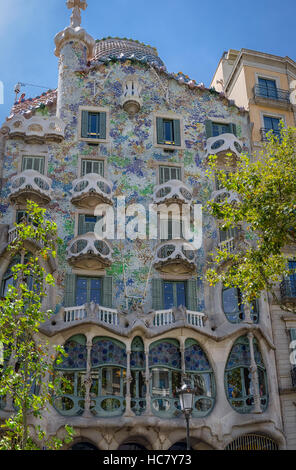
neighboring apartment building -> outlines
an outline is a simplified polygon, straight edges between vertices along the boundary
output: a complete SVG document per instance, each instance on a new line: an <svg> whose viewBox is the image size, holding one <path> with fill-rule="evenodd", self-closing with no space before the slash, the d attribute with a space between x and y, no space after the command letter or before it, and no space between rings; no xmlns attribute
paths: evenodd
<svg viewBox="0 0 296 470"><path fill-rule="evenodd" d="M51 343L65 345L68 356L58 368L72 381L72 391L55 397L54 405L46 416L48 433L57 435L65 424L73 425L77 434L73 446L85 449L183 449L186 433L185 419L181 413L177 390L185 376L197 390L190 428L193 449L283 449L287 446L283 429L269 307L263 296L250 310L241 306L239 290L220 287L211 288L202 280L207 264L219 243L226 243L231 251L237 240L236 232L222 232L215 220L204 214L202 225L202 246L197 250L185 248L183 239L174 236L175 218L170 214L167 232L160 220L158 238L146 240L119 239L97 240L93 230L99 216L93 211L98 204L119 210L125 196L127 204L141 204L147 214L150 204L154 203L159 218L172 201L183 210L184 205L204 204L212 197L223 197L223 188L216 187L206 174L208 156L217 152L219 165L225 164L225 155L232 152L234 165L242 150L251 151L249 115L220 94L207 89L182 74L169 74L155 49L133 40L110 38L95 41L80 26L80 10L86 2L69 2L74 8L70 26L56 36L56 54L59 59L58 89L31 100L22 100L13 107L11 114L1 129L1 237L0 282L3 296L11 281L11 260L6 246L15 238L14 223L22 218L27 199L32 198L47 208L47 217L57 223L59 235L63 240L56 262L45 266L56 278L56 288L51 288L44 307L53 309L55 314L40 331ZM3 420L11 410L11 404L3 400L0 416Z"/></svg>
<svg viewBox="0 0 296 470"><path fill-rule="evenodd" d="M256 51L245 49L238 51L231 49L223 54L210 85L218 91L223 91L229 99L234 100L235 104L248 110L252 129L252 141L254 153L262 148L262 144L266 138L266 133L271 130L279 136L279 123L281 119L286 126L295 126L296 107L292 103L290 97L291 92L296 89L296 63L288 57L281 57ZM282 409L287 446L290 450L296 448L296 368L290 364L290 355L292 351L290 347L291 341L296 339L296 315L286 313L277 306L270 296L270 309L272 321L273 337L276 350L276 357ZM277 294L287 306L296 305L296 276L291 274L290 278L284 280L279 287ZM295 269L295 247L287 247L285 251L290 269Z"/></svg>
<svg viewBox="0 0 296 470"><path fill-rule="evenodd" d="M247 49L235 50L231 49L223 54L213 78L210 86L220 92L224 92L229 99L234 101L237 106L242 107L249 111L252 128L252 140L254 150L259 150L266 139L266 133L271 129L278 135L280 119L288 126L295 126L295 111L290 101L291 86L296 77L296 63L288 57L281 57ZM296 88L296 82L292 88Z"/></svg>

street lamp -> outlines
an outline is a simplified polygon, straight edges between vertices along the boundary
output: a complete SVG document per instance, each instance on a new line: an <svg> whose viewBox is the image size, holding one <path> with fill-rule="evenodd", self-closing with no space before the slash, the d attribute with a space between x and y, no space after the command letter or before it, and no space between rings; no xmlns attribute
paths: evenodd
<svg viewBox="0 0 296 470"><path fill-rule="evenodd" d="M190 450L190 446L189 425L189 420L193 410L194 393L194 389L192 388L190 384L186 384L184 383L181 387L179 394L181 409L183 413L185 416L187 428L187 434L186 438L187 442L187 450Z"/></svg>

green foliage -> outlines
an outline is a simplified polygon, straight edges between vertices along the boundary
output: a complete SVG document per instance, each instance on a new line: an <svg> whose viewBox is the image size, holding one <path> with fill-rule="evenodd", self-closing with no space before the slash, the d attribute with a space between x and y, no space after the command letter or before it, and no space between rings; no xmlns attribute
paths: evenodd
<svg viewBox="0 0 296 470"><path fill-rule="evenodd" d="M282 123L280 139L270 132L263 149L255 159L242 154L235 169L229 173L224 170L218 169L217 156L212 156L210 160L208 174L210 178L219 180L220 186L237 194L240 202L230 203L227 198L221 202L210 201L207 205L208 212L218 220L221 228L241 227L243 234L236 243L236 249L230 254L226 248L217 251L213 258L213 263L207 271L206 278L211 286L221 282L228 286L240 288L243 293L245 301L250 302L258 297L262 291L269 290L275 301L285 310L294 311L292 307L285 307L277 297L274 285L281 280L283 276L288 275L287 260L284 254L284 249L295 246L296 240L296 128L284 128Z"/></svg>
<svg viewBox="0 0 296 470"><path fill-rule="evenodd" d="M73 436L73 430L67 426L64 431L65 438L47 437L41 423L44 412L52 401L53 393L60 386L61 382L54 374L54 367L56 354L65 355L64 349L59 346L51 349L46 340L38 333L40 325L52 315L51 311L43 312L42 303L47 294L47 288L54 285L54 277L46 271L43 266L50 256L56 257L57 228L55 224L44 219L45 209L39 208L37 204L28 201L27 210L28 218L21 223L16 225L17 235L15 240L8 248L12 259L17 256L21 258L21 262L14 265L12 269L14 285L10 285L5 298L0 301L1 314L0 319L0 342L2 346L4 359L0 376L0 398L5 405L5 410L9 412L9 417L0 427L0 450L37 450L43 447L56 450ZM33 255L28 248L28 242L35 247Z"/></svg>

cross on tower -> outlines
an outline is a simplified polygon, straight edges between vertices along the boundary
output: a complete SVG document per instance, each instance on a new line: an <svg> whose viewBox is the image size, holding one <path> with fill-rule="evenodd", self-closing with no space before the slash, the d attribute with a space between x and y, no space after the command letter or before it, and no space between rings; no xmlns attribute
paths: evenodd
<svg viewBox="0 0 296 470"><path fill-rule="evenodd" d="M81 14L80 10L86 10L87 6L86 0L67 0L67 6L69 9L73 9L73 11L71 17L71 25L73 28L78 27L81 25Z"/></svg>

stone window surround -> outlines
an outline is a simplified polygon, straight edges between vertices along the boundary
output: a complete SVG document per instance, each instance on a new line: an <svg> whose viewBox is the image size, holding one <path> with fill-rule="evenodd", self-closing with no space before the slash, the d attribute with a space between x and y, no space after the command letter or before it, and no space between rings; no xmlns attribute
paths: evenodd
<svg viewBox="0 0 296 470"><path fill-rule="evenodd" d="M163 149L174 150L183 150L185 149L184 126L184 120L182 115L181 114L177 114L169 111L165 113L159 112L160 113L157 112L153 114L153 143L154 147ZM159 118L171 120L179 120L180 122L180 130L181 144L180 146L164 144L158 144L157 141L157 129L156 118Z"/></svg>
<svg viewBox="0 0 296 470"><path fill-rule="evenodd" d="M261 109L260 114L261 128L264 128L264 119L265 115L267 117L277 118L281 120L283 120L285 127L286 125L286 117L285 115L271 112L267 111L269 110L263 111Z"/></svg>
<svg viewBox="0 0 296 470"><path fill-rule="evenodd" d="M277 88L281 88L280 85L280 77L273 75L264 74L264 73L255 72L255 81L256 85L259 85L259 78L267 79L268 80L272 80L276 82L276 86Z"/></svg>
<svg viewBox="0 0 296 470"><path fill-rule="evenodd" d="M181 168L181 179L180 181L184 182L184 165L183 163L179 163L166 161L156 161L158 162L154 162L156 170L156 184L158 185L160 184L159 177L159 167L164 166L178 167ZM157 117L159 117L158 115Z"/></svg>
<svg viewBox="0 0 296 470"><path fill-rule="evenodd" d="M82 176L82 160L102 161L104 165L104 178L107 179L107 174L108 162L107 157L103 156L95 155L97 156L92 155L86 156L88 155L79 155L78 158L78 174L77 178L81 178Z"/></svg>
<svg viewBox="0 0 296 470"><path fill-rule="evenodd" d="M79 114L78 119L78 127L77 132L78 140L90 143L109 143L110 139L109 140L110 128L110 111L108 107L90 106L79 106L79 111L78 109ZM100 113L101 112L105 112L106 114L106 138L104 139L99 139L85 138L81 136L81 127L82 115L82 111L87 111Z"/></svg>
<svg viewBox="0 0 296 470"><path fill-rule="evenodd" d="M30 151L26 150L25 152L21 152L21 158L19 158L18 163L17 171L19 175L22 171L22 167L23 157L31 157L29 156L36 157L44 157L44 176L48 176L48 152L34 150Z"/></svg>

